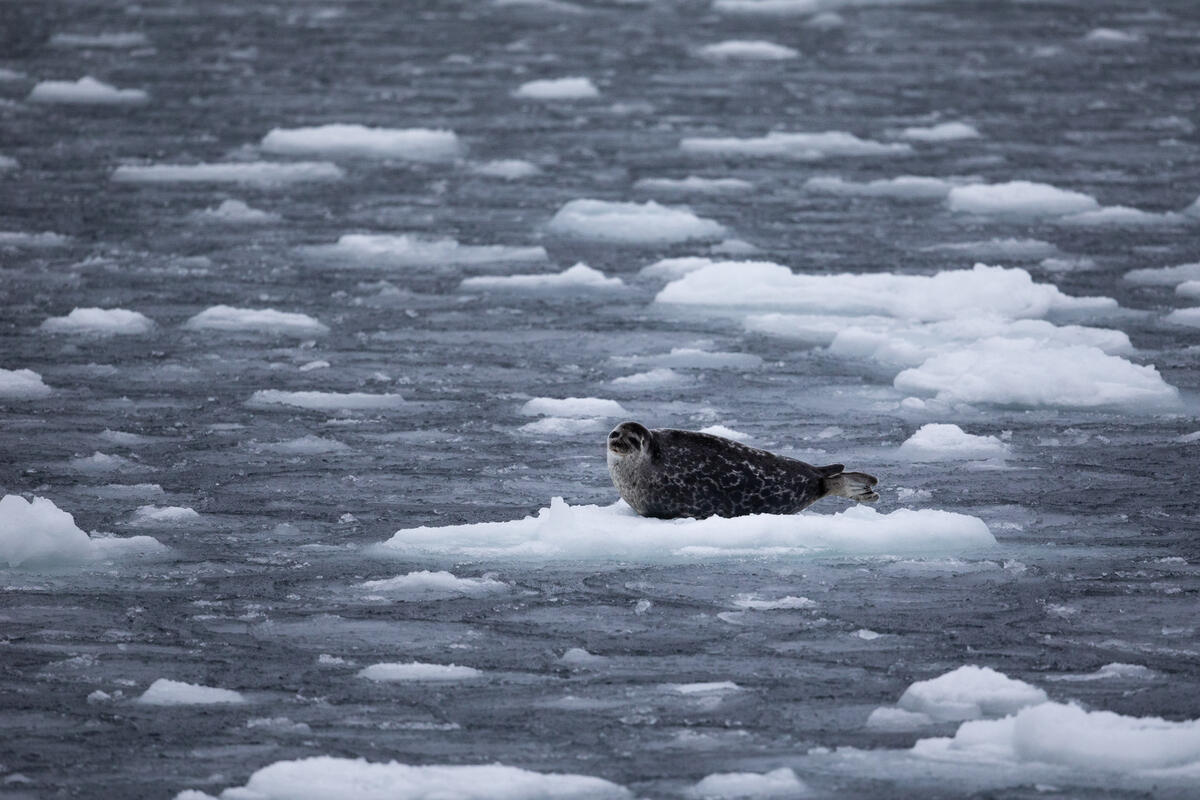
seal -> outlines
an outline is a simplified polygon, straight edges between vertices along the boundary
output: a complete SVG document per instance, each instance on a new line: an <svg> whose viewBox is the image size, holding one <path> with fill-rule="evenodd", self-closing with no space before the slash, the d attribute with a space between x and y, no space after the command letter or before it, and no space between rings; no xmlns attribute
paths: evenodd
<svg viewBox="0 0 1200 800"><path fill-rule="evenodd" d="M679 518L733 517L759 513L780 514L796 513L824 497L832 495L867 503L878 500L875 477L859 472L844 472L844 465L815 466L714 435L674 429L649 429L636 422L623 422L610 433L607 440L607 463L611 477L622 498L640 515L664 519Z"/></svg>

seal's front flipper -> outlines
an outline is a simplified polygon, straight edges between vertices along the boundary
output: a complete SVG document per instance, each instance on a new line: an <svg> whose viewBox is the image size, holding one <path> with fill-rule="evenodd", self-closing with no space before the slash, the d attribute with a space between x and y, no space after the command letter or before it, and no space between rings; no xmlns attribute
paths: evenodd
<svg viewBox="0 0 1200 800"><path fill-rule="evenodd" d="M873 488L878 482L876 478L868 474L856 472L849 472L826 477L825 484L828 494L847 498L862 503L871 503L876 501L880 498Z"/></svg>

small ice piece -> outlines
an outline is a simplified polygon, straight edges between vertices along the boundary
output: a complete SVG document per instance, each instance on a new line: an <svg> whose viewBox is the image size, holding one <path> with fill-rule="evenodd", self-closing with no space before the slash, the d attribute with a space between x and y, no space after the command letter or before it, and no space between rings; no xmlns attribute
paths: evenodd
<svg viewBox="0 0 1200 800"><path fill-rule="evenodd" d="M865 723L865 727L871 730L886 732L903 732L915 730L934 724L933 718L924 713L907 711L901 708L887 707L878 707L871 712Z"/></svg>
<svg viewBox="0 0 1200 800"><path fill-rule="evenodd" d="M284 186L298 182L339 180L345 176L343 170L331 162L259 162L204 163L187 165L162 164L118 166L110 176L114 182L149 184L180 183L229 183L268 187Z"/></svg>
<svg viewBox="0 0 1200 800"><path fill-rule="evenodd" d="M481 276L464 279L460 284L460 288L464 290L537 291L605 290L621 289L626 285L619 277L607 277L602 272L580 262L560 273L511 275L507 276Z"/></svg>
<svg viewBox="0 0 1200 800"><path fill-rule="evenodd" d="M752 435L718 424L700 428L699 432L721 437L744 443L752 439Z"/></svg>
<svg viewBox="0 0 1200 800"><path fill-rule="evenodd" d="M1110 28L1098 27L1088 32L1082 39L1087 43L1101 45L1124 45L1137 43L1142 40L1136 35L1125 31Z"/></svg>
<svg viewBox="0 0 1200 800"><path fill-rule="evenodd" d="M348 452L351 448L342 442L313 435L307 435L295 439L256 445L257 450L284 455L300 456L305 455L323 455Z"/></svg>
<svg viewBox="0 0 1200 800"><path fill-rule="evenodd" d="M90 34L86 33L56 33L50 39L50 45L60 47L72 47L92 49L124 49L148 46L149 40L142 32L107 32Z"/></svg>
<svg viewBox="0 0 1200 800"><path fill-rule="evenodd" d="M510 262L541 261L547 258L546 250L539 246L467 245L450 238L429 238L406 234L347 234L341 236L335 244L308 248L315 255L329 257L352 266L360 266L369 268L419 266L472 265Z"/></svg>
<svg viewBox="0 0 1200 800"><path fill-rule="evenodd" d="M686 695L700 695L740 691L741 687L733 681L725 681L696 682L688 683L672 683L664 684L664 688L675 693Z"/></svg>
<svg viewBox="0 0 1200 800"><path fill-rule="evenodd" d="M935 461L965 459L986 459L1003 458L1010 454L1009 446L994 436L971 435L955 424L931 423L922 426L897 449L900 456L917 461Z"/></svg>
<svg viewBox="0 0 1200 800"><path fill-rule="evenodd" d="M587 99L599 97L600 92L591 80L586 77L562 77L564 78L535 80L523 84L513 93L515 97L525 99L545 100L550 101Z"/></svg>
<svg viewBox="0 0 1200 800"><path fill-rule="evenodd" d="M1006 716L1024 708L1046 702L1048 697L1044 691L1025 682L1011 678L990 668L971 665L965 665L938 677L913 683L902 695L897 704L900 709L915 713L924 713L937 722L971 720Z"/></svg>
<svg viewBox="0 0 1200 800"><path fill-rule="evenodd" d="M374 592L383 592L392 595L408 596L414 599L426 599L432 597L444 597L459 596L478 597L508 590L508 584L490 577L470 578L460 578L447 571L436 571L420 570L387 579L367 581L357 584L356 588Z"/></svg>
<svg viewBox="0 0 1200 800"><path fill-rule="evenodd" d="M43 232L37 233L21 231L0 231L0 248L14 248L18 247L45 248L62 246L70 241L70 237L52 232Z"/></svg>
<svg viewBox="0 0 1200 800"><path fill-rule="evenodd" d="M143 505L135 510L131 523L140 526L179 525L194 523L200 520L200 514L190 507Z"/></svg>
<svg viewBox="0 0 1200 800"><path fill-rule="evenodd" d="M11 370L0 368L0 399L7 400L25 400L45 398L52 393L52 389L44 383L40 374L29 369Z"/></svg>
<svg viewBox="0 0 1200 800"><path fill-rule="evenodd" d="M908 143L885 143L863 139L844 131L820 132L771 132L762 137L743 138L731 137L694 137L681 139L680 146L684 152L696 154L755 157L779 157L807 161L817 161L828 157L847 156L880 156L909 154L913 149Z"/></svg>
<svg viewBox="0 0 1200 800"><path fill-rule="evenodd" d="M644 599L639 599L634 605L634 611L635 615L641 616L647 613L653 606L652 600Z"/></svg>
<svg viewBox="0 0 1200 800"><path fill-rule="evenodd" d="M304 313L282 312L272 309L259 309L237 308L218 304L189 318L182 326L188 330L217 330L222 331L264 333L305 337L328 333L329 327Z"/></svg>
<svg viewBox="0 0 1200 800"><path fill-rule="evenodd" d="M590 397L574 397L560 398L538 397L527 401L520 410L521 414L529 416L550 416L574 418L597 417L619 417L628 416L628 412L615 400Z"/></svg>
<svg viewBox="0 0 1200 800"><path fill-rule="evenodd" d="M956 183L939 178L912 176L900 176L892 179L880 179L862 183L847 181L839 177L814 177L806 181L805 189L811 192L850 196L867 196L919 200L940 200L947 196Z"/></svg>
<svg viewBox="0 0 1200 800"><path fill-rule="evenodd" d="M754 184L745 180L734 178L708 178L697 176L688 176L682 179L654 178L645 178L637 180L633 185L633 189L652 193L677 194L693 193L702 194L728 194L748 192L754 190Z"/></svg>
<svg viewBox="0 0 1200 800"><path fill-rule="evenodd" d="M120 89L97 80L88 75L76 81L43 81L35 85L28 97L29 102L52 104L79 105L138 105L146 103L149 97L146 91L134 89Z"/></svg>
<svg viewBox="0 0 1200 800"><path fill-rule="evenodd" d="M874 640L880 638L883 634L864 628L855 631L850 635L852 635L863 640L868 641Z"/></svg>
<svg viewBox="0 0 1200 800"><path fill-rule="evenodd" d="M110 702L113 700L113 695L110 694L101 690L95 690L87 695L86 699L89 704L98 704Z"/></svg>
<svg viewBox="0 0 1200 800"><path fill-rule="evenodd" d="M195 216L202 220L236 224L257 224L275 222L281 220L281 215L251 207L243 201L235 199L226 199L217 207L196 212Z"/></svg>
<svg viewBox="0 0 1200 800"><path fill-rule="evenodd" d="M515 180L532 177L541 174L542 170L536 165L526 160L514 159L500 159L473 165L471 171L482 176L502 178L506 180Z"/></svg>
<svg viewBox="0 0 1200 800"><path fill-rule="evenodd" d="M751 610L785 610L808 609L816 608L818 604L809 598L789 595L776 599L764 599L753 593L749 594L739 594L733 598L733 605L739 608Z"/></svg>
<svg viewBox="0 0 1200 800"><path fill-rule="evenodd" d="M725 227L714 220L697 216L687 207L663 206L651 200L641 204L634 202L614 202L591 199L576 199L564 204L547 224L548 231L563 236L611 243L640 245L676 243L694 239L718 239L726 233Z"/></svg>
<svg viewBox="0 0 1200 800"><path fill-rule="evenodd" d="M685 380L685 376L670 368L660 367L646 371L613 379L611 383L615 386L628 389L639 389L663 387L678 384Z"/></svg>
<svg viewBox="0 0 1200 800"><path fill-rule="evenodd" d="M974 126L961 122L948 122L926 127L907 127L900 132L901 137L912 141L931 142L953 141L958 140L979 138L980 134Z"/></svg>
<svg viewBox="0 0 1200 800"><path fill-rule="evenodd" d="M395 409L403 407L406 403L401 395L392 393L384 393L378 394L354 392L350 393L307 391L257 390L246 403L252 407L262 407L283 406L321 411L345 411Z"/></svg>
<svg viewBox="0 0 1200 800"><path fill-rule="evenodd" d="M675 258L662 259L642 268L639 272L640 277L662 280L675 280L703 268L719 262L705 257L688 256ZM749 263L769 263L767 262L745 262Z"/></svg>
<svg viewBox="0 0 1200 800"><path fill-rule="evenodd" d="M1095 211L1101 207L1094 197L1083 193L1063 189L1047 184L1021 180L995 184L975 184L955 187L948 193L947 202L950 210L981 215L992 215L1022 217L1051 217Z"/></svg>
<svg viewBox="0 0 1200 800"><path fill-rule="evenodd" d="M285 734L307 735L311 734L311 727L305 723L292 721L289 717L279 716L280 717L257 718L247 719L246 728L265 730L272 733Z"/></svg>
<svg viewBox="0 0 1200 800"><path fill-rule="evenodd" d="M0 501L0 559L10 567L18 567L25 564L70 563L86 560L92 553L92 544L87 534L76 526L72 515L60 509L49 499L38 497L29 502L17 495L6 495Z"/></svg>
<svg viewBox="0 0 1200 800"><path fill-rule="evenodd" d="M355 124L329 124L319 126L290 129L278 128L272 130L261 140L262 151L283 155L321 155L333 157L352 156L370 158L397 159L427 162L451 161L458 157L461 147L454 131L419 128L403 129L373 128Z"/></svg>
<svg viewBox="0 0 1200 800"><path fill-rule="evenodd" d="M845 20L839 13L828 11L816 14L807 21L806 26L820 30L832 30L844 26Z"/></svg>
<svg viewBox="0 0 1200 800"><path fill-rule="evenodd" d="M1200 280L1188 280L1176 286L1175 293L1181 297L1192 298L1200 298Z"/></svg>
<svg viewBox="0 0 1200 800"><path fill-rule="evenodd" d="M144 465L127 458L95 451L91 456L73 458L69 462L71 468L84 473L100 474L110 472L116 472L147 469Z"/></svg>
<svg viewBox="0 0 1200 800"><path fill-rule="evenodd" d="M609 659L605 657L593 654L582 648L577 647L569 648L558 660L558 662L573 669L580 669L598 667L608 663Z"/></svg>
<svg viewBox="0 0 1200 800"><path fill-rule="evenodd" d="M1058 224L1097 227L1139 227L1170 226L1190 223L1194 221L1190 216L1173 212L1156 213L1125 206L1106 206L1095 210L1068 215L1058 220Z"/></svg>
<svg viewBox="0 0 1200 800"><path fill-rule="evenodd" d="M349 663L346 659L328 654L319 654L317 661L318 664L324 666L336 666L345 665Z"/></svg>
<svg viewBox="0 0 1200 800"><path fill-rule="evenodd" d="M48 318L40 324L39 330L50 333L96 335L100 336L145 334L153 330L155 326L153 321L141 313L124 309L75 308L66 316Z"/></svg>
<svg viewBox="0 0 1200 800"><path fill-rule="evenodd" d="M761 249L756 246L743 240L734 238L730 238L709 246L709 252L716 254L738 256L742 256L754 254Z"/></svg>
<svg viewBox="0 0 1200 800"><path fill-rule="evenodd" d="M1200 280L1200 262L1194 262L1170 267L1137 269L1126 272L1124 276L1125 280L1138 285L1151 285L1158 286L1177 285L1182 282Z"/></svg>
<svg viewBox="0 0 1200 800"><path fill-rule="evenodd" d="M0 155L0 172L2 172L19 168L19 162L14 158L7 156Z"/></svg>
<svg viewBox="0 0 1200 800"><path fill-rule="evenodd" d="M714 0L713 9L719 12L733 14L773 16L785 16L814 14L829 5L828 0Z"/></svg>
<svg viewBox="0 0 1200 800"><path fill-rule="evenodd" d="M244 786L229 789L221 794L225 800L252 798L259 800L331 800L337 798L358 798L362 800L548 800L632 800L633 795L622 787L599 778L574 774L545 774L496 763L484 765L430 765L414 766L395 762L379 763L327 756L319 756L293 761L278 761L253 773ZM189 789L177 795L175 800L204 800L210 796Z"/></svg>
<svg viewBox="0 0 1200 800"><path fill-rule="evenodd" d="M1200 307L1173 310L1163 318L1167 323L1191 327L1200 327Z"/></svg>
<svg viewBox="0 0 1200 800"><path fill-rule="evenodd" d="M802 782L791 768L784 767L763 774L750 772L732 773L714 773L705 777L687 791L687 796L699 800L721 800L793 798L808 794L808 787Z"/></svg>
<svg viewBox="0 0 1200 800"><path fill-rule="evenodd" d="M1086 682L1101 680L1135 680L1139 681L1153 679L1158 674L1153 670L1142 665L1113 662L1102 666L1092 673L1080 674L1046 675L1045 679L1059 681Z"/></svg>
<svg viewBox="0 0 1200 800"><path fill-rule="evenodd" d="M922 248L923 251L961 253L978 259L1009 259L1038 260L1062 255L1055 244L1042 240L1029 238L996 238L987 240L948 243Z"/></svg>
<svg viewBox="0 0 1200 800"><path fill-rule="evenodd" d="M359 677L379 682L404 682L409 681L432 682L447 682L465 680L481 677L484 673L474 668L449 664L448 665L418 662L405 663L377 663L364 668L357 673Z"/></svg>
<svg viewBox="0 0 1200 800"><path fill-rule="evenodd" d="M245 698L238 692L222 688L218 688L159 678L136 700L139 704L159 706L231 704L241 704L246 702Z"/></svg>
<svg viewBox="0 0 1200 800"><path fill-rule="evenodd" d="M523 433L537 435L566 436L575 436L600 432L608 427L605 420L597 418L575 418L548 416L541 419L521 425L518 430Z"/></svg>
<svg viewBox="0 0 1200 800"><path fill-rule="evenodd" d="M741 59L759 61L772 61L792 59L799 56L799 52L793 48L762 40L729 40L700 47L698 52L702 57L720 60L736 60Z"/></svg>

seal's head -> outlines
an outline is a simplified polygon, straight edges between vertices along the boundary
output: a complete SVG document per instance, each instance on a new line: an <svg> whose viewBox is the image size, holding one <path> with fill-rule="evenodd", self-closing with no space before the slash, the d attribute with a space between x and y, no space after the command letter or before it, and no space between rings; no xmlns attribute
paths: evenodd
<svg viewBox="0 0 1200 800"><path fill-rule="evenodd" d="M650 453L652 439L651 432L641 424L632 421L622 423L612 430L608 436L607 447L610 460L614 457L621 458L635 454Z"/></svg>

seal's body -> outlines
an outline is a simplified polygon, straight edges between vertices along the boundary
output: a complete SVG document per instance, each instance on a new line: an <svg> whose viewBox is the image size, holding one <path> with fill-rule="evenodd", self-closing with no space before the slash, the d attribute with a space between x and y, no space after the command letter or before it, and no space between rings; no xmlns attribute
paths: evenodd
<svg viewBox="0 0 1200 800"><path fill-rule="evenodd" d="M623 499L642 516L662 518L723 516L730 517L763 513L791 515L830 494L864 502L873 502L879 498L873 489L878 479L862 473L843 473L843 465L815 466L710 434L672 429L650 430L635 422L625 422L615 428L608 436L607 463L613 481Z"/></svg>

